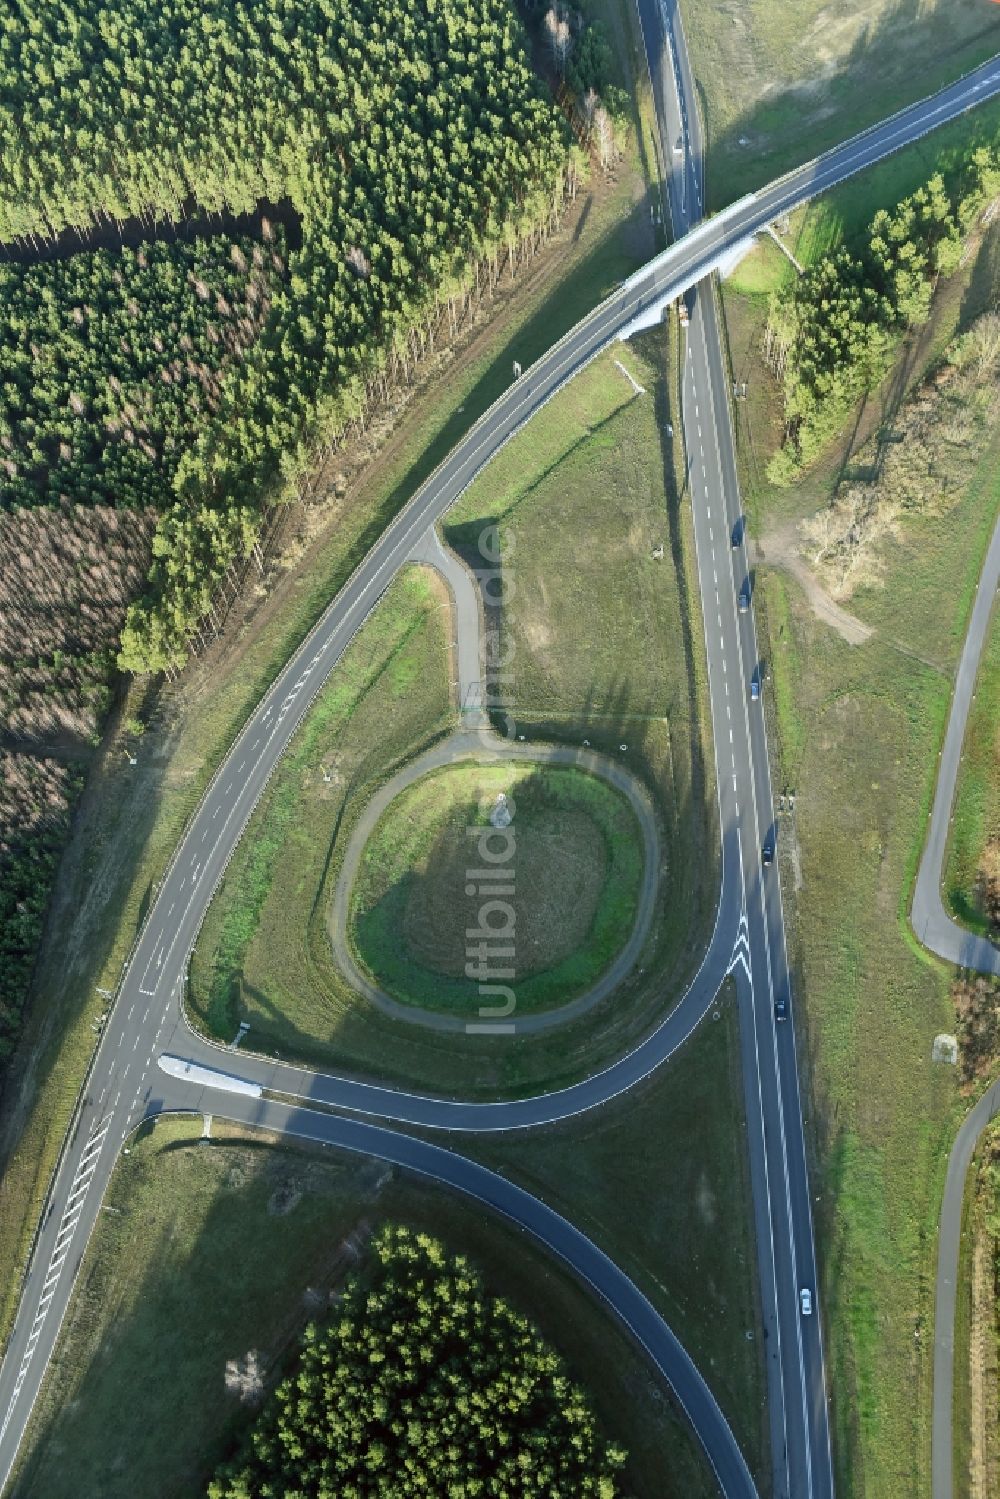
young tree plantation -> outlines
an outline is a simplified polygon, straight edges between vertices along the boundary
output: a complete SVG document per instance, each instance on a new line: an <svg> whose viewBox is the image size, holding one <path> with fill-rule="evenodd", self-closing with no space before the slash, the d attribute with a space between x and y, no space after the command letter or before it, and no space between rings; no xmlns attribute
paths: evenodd
<svg viewBox="0 0 1000 1499"><path fill-rule="evenodd" d="M508 1304L489 1295L472 1265L429 1237L390 1227L374 1242L374 1271L354 1278L328 1324L309 1326L297 1359L262 1411L244 1452L219 1472L209 1487L210 1499L266 1499L283 1494L338 1499L407 1499L418 1494L479 1496L483 1499L615 1499L624 1453L602 1441L586 1398L529 1322Z"/></svg>

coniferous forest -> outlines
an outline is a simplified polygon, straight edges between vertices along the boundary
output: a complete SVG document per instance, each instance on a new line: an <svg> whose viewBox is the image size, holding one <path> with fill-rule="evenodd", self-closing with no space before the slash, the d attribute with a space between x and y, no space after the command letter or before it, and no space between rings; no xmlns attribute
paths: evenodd
<svg viewBox="0 0 1000 1499"><path fill-rule="evenodd" d="M0 242L26 247L73 226L179 218L193 201L200 211L247 211L260 202L290 199L301 221L301 240L281 285L236 318L240 359L192 356L191 363L206 367L204 394L186 416L194 431L181 452L176 431L142 435L114 448L132 486L144 458L162 469L161 515L147 596L132 608L122 639L121 665L136 672L178 666L220 579L253 539L264 506L309 465L316 444L363 414L377 384L407 365L432 333L444 303L543 229L561 205L571 137L528 65L519 21L510 6L486 0L399 0L390 13L370 0L217 0L72 0L39 0L0 19ZM56 376L44 388L49 411L34 418L73 449L63 430L86 398ZM136 295L143 332L157 320L151 285L148 306ZM22 503L25 479L16 474L2 498Z"/></svg>
<svg viewBox="0 0 1000 1499"><path fill-rule="evenodd" d="M417 356L454 336L466 306L535 251L586 167L586 157L528 60L520 19L507 0L400 0L391 10L364 0L25 0L0 13L0 696L11 793L0 808L0 940L9 956L0 976L0 1056L14 1045L69 810L100 734L115 664L132 673L176 671L279 504L333 443L362 429L372 406L412 373ZM597 96L607 45L575 24L571 84L605 151L618 95Z"/></svg>
<svg viewBox="0 0 1000 1499"><path fill-rule="evenodd" d="M259 1416L244 1451L218 1473L209 1488L210 1499L268 1499L272 1496L312 1495L354 1499L367 1495L404 1499L420 1494L559 1499L615 1499L624 1453L602 1441L586 1398L530 1323L507 1303L490 1297L469 1261L448 1255L437 1241L401 1228L387 1228L374 1243L374 1273L353 1279L329 1323L309 1326L298 1358Z"/></svg>

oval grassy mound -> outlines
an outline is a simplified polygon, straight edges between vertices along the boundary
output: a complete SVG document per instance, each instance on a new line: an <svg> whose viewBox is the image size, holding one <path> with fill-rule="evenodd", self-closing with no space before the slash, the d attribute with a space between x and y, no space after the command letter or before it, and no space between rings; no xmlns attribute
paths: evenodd
<svg viewBox="0 0 1000 1499"><path fill-rule="evenodd" d="M459 764L428 775L398 795L379 821L365 847L351 893L348 936L355 959L377 985L399 1001L421 1008L477 1016L481 1006L503 1002L479 993L480 978L466 972L480 960L480 933L489 927L489 970L481 982L509 985L515 992L517 1014L562 1005L585 991L599 978L628 938L635 922L643 865L641 833L630 805L615 789L597 777L575 768L522 763L503 765ZM489 820L502 792L514 814L509 829L496 831ZM512 967L513 978L492 976ZM512 955L498 955L501 945L513 949Z"/></svg>

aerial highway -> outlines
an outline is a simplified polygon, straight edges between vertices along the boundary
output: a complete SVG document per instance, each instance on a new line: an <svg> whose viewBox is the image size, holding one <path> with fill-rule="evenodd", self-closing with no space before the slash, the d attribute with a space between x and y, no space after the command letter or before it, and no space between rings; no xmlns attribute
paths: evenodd
<svg viewBox="0 0 1000 1499"><path fill-rule="evenodd" d="M318 1105L449 1131L524 1128L596 1106L630 1086L666 1059L700 1021L727 971L746 972L755 1008L763 1139L760 1160L784 1181L767 1186L776 1315L783 1345L780 1366L787 1451L782 1472L809 1485L789 1492L826 1494L829 1463L822 1458L826 1415L818 1315L806 1322L789 1303L790 1287L816 1287L792 1028L769 1029L773 998L788 990L776 869L761 871L760 848L773 833L766 745L747 704L747 672L757 660L751 613L738 613L735 600L745 556L729 547L729 506L738 501L730 447L716 417L725 406L723 373L704 323L693 323L688 401L705 434L703 449L690 455L720 800L722 886L714 933L694 984L659 1028L632 1054L572 1088L534 1099L480 1104L422 1096L347 1078L324 1077L260 1057L224 1055L188 1028L180 1005L187 964L208 904L278 760L352 637L416 545L502 445L560 388L610 342L658 319L662 309L772 219L1000 91L1000 59L699 224L631 278L531 366L481 418L391 523L280 673L218 769L165 870L106 1021L36 1235L13 1331L0 1370L0 1488L6 1483L60 1327L118 1150L138 1121L168 1109L205 1110L302 1134L304 1109L288 1101L313 1104L307 1123L314 1136L395 1159L391 1152L412 1151L406 1164L432 1178L490 1201L481 1169L442 1147L400 1144L401 1134L322 1112ZM662 1320L639 1306L625 1276L603 1273L598 1289L670 1379L727 1494L753 1493L752 1481L733 1453L733 1435L696 1370L674 1349ZM563 1256L588 1280L592 1246L554 1224L542 1206L516 1188L493 1203ZM161 1065L165 1055L179 1060L174 1072ZM239 1079L224 1080L238 1059Z"/></svg>
<svg viewBox="0 0 1000 1499"><path fill-rule="evenodd" d="M729 391L712 278L708 277L689 293L690 317L683 382L683 419L712 700L722 826L732 820L740 829L741 933L745 941L734 971L739 999L742 1063L770 1417L772 1492L777 1496L833 1496L833 1479L817 1273L780 886L776 870L762 865L762 848L776 839L765 722L760 700L750 701L750 678L763 687L729 403ZM659 124L672 221L679 235L700 219L704 194L703 135L677 0L638 0ZM800 1297L805 1287L812 1298L813 1314L802 1316ZM746 589L748 607L741 613L735 600ZM782 1005L786 1020L775 1018Z"/></svg>

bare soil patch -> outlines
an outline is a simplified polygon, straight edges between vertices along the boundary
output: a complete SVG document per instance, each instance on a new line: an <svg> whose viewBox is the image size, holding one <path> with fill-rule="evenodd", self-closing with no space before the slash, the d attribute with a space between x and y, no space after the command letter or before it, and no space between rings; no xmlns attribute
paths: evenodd
<svg viewBox="0 0 1000 1499"><path fill-rule="evenodd" d="M860 645L871 637L872 629L837 603L806 563L801 554L801 541L797 524L791 523L771 528L759 542L751 545L752 561L775 566L789 573L802 588L815 615L840 634L849 645Z"/></svg>

